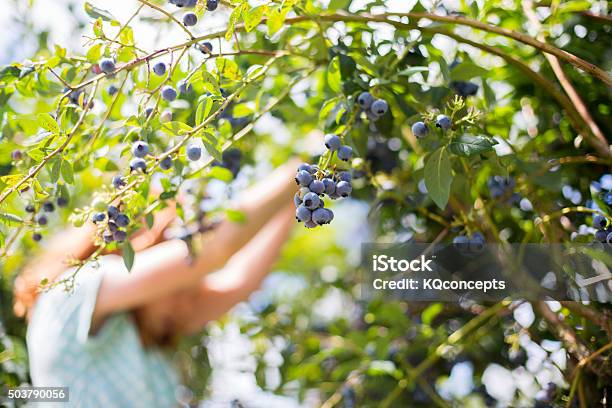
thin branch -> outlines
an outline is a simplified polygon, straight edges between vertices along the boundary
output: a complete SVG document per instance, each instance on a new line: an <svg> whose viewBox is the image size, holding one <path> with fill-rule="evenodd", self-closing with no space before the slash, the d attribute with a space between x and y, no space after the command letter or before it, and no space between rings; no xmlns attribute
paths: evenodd
<svg viewBox="0 0 612 408"><path fill-rule="evenodd" d="M178 20L170 13L161 7L158 6L146 0L137 0L140 2L158 11L166 16L173 21L183 29L188 35L191 40L194 40L195 38L193 34Z"/></svg>

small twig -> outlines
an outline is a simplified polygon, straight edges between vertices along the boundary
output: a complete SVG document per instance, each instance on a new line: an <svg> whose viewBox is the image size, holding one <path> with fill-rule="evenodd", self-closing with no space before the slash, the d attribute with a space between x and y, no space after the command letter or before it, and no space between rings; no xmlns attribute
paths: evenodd
<svg viewBox="0 0 612 408"><path fill-rule="evenodd" d="M194 40L195 38L193 34L178 20L170 13L161 7L158 6L146 0L137 0L140 2L158 11L166 16L180 26L182 30L186 32L191 40Z"/></svg>
<svg viewBox="0 0 612 408"><path fill-rule="evenodd" d="M48 68L51 73L67 88L70 90L72 90L72 88L70 84L69 84L60 76L51 68ZM69 93L68 91L67 93Z"/></svg>

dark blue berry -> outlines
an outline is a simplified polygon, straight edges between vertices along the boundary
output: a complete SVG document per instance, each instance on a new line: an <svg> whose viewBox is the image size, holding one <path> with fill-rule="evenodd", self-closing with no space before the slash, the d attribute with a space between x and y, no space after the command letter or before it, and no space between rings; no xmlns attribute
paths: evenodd
<svg viewBox="0 0 612 408"><path fill-rule="evenodd" d="M347 161L351 159L353 154L352 149L350 146L344 145L339 148L339 149L337 153L340 160Z"/></svg>
<svg viewBox="0 0 612 408"><path fill-rule="evenodd" d="M368 92L363 92L357 97L357 102L361 109L365 110L369 109L372 104L374 100L373 96Z"/></svg>
<svg viewBox="0 0 612 408"><path fill-rule="evenodd" d="M47 201L43 203L42 207L45 212L53 212L55 209L55 207L53 203L49 201Z"/></svg>
<svg viewBox="0 0 612 408"><path fill-rule="evenodd" d="M173 162L171 157L170 156L166 156L160 163L160 168L163 170L169 170L171 167L172 169Z"/></svg>
<svg viewBox="0 0 612 408"><path fill-rule="evenodd" d="M132 144L132 153L135 157L142 158L143 158L148 155L150 150L149 146L146 142L142 141L137 141Z"/></svg>
<svg viewBox="0 0 612 408"><path fill-rule="evenodd" d="M36 242L37 242L41 241L42 237L43 236L39 233L33 233L32 236L32 240Z"/></svg>
<svg viewBox="0 0 612 408"><path fill-rule="evenodd" d="M61 196L57 198L56 202L59 207L65 207L67 206L69 201L68 198L64 197L65 196Z"/></svg>
<svg viewBox="0 0 612 408"><path fill-rule="evenodd" d="M145 160L141 158L134 158L130 163L130 168L131 172L138 171L146 172L147 165Z"/></svg>
<svg viewBox="0 0 612 408"><path fill-rule="evenodd" d="M34 213L36 210L35 206L33 204L29 204L25 206L25 211L29 213Z"/></svg>
<svg viewBox="0 0 612 408"><path fill-rule="evenodd" d="M125 241L127 237L127 233L125 231L121 230L118 230L113 233L113 237L115 241L120 242L121 242Z"/></svg>
<svg viewBox="0 0 612 408"><path fill-rule="evenodd" d="M307 208L303 205L301 205L296 208L296 218L298 222L307 222L311 220L312 212L311 210Z"/></svg>
<svg viewBox="0 0 612 408"><path fill-rule="evenodd" d="M112 179L112 184L114 188L119 189L125 186L127 184L122 176L114 176Z"/></svg>
<svg viewBox="0 0 612 408"><path fill-rule="evenodd" d="M325 145L330 151L334 151L338 150L341 146L341 141L340 137L334 134L329 134L325 135Z"/></svg>
<svg viewBox="0 0 612 408"><path fill-rule="evenodd" d="M107 208L107 213L110 220L114 220L119 215L119 211L117 207L113 205L109 205Z"/></svg>
<svg viewBox="0 0 612 408"><path fill-rule="evenodd" d="M153 67L153 71L156 75L161 76L165 74L166 72L166 64L162 62L157 62Z"/></svg>
<svg viewBox="0 0 612 408"><path fill-rule="evenodd" d="M196 25L198 20L196 14L192 12L189 12L184 15L182 19L184 25L187 26L192 26Z"/></svg>
<svg viewBox="0 0 612 408"><path fill-rule="evenodd" d="M36 222L40 225L46 225L48 224L48 220L46 216L41 214L36 217Z"/></svg>
<svg viewBox="0 0 612 408"><path fill-rule="evenodd" d="M122 213L121 213L119 214L118 214L115 220L116 225L119 227L125 227L129 225L130 221L129 217L126 215Z"/></svg>
<svg viewBox="0 0 612 408"><path fill-rule="evenodd" d="M92 218L92 221L95 223L103 222L106 218L106 214L103 212L99 212L95 214L94 214Z"/></svg>

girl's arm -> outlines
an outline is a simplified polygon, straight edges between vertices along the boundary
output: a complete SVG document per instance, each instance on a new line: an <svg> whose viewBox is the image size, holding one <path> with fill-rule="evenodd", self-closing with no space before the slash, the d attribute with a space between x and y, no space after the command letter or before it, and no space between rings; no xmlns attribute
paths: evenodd
<svg viewBox="0 0 612 408"><path fill-rule="evenodd" d="M196 258L191 260L186 246L180 239L163 242L136 254L134 265L130 273L108 273L103 277L94 312L94 322L99 321L109 314L118 311L128 310L153 302L178 291L196 287L204 275L223 267L232 255L245 245L261 228L271 218L290 202L295 191L294 175L297 162L291 161L273 172L265 179L240 195L235 208L244 213L246 219L244 223L235 223L228 220L223 221L212 231L201 237L201 249Z"/></svg>

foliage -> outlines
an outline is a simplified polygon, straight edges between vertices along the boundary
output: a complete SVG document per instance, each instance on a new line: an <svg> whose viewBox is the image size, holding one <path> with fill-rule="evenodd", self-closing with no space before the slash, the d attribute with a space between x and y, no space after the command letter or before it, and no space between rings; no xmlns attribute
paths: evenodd
<svg viewBox="0 0 612 408"><path fill-rule="evenodd" d="M8 317L10 308L7 296L13 278L37 246L33 234L42 234L43 240L68 222L80 227L111 202L121 202L123 212L132 220L127 233L151 224L151 216L195 180L201 187L216 180L228 183L236 176L219 165L228 149L239 147L248 165L265 158L277 166L294 154L319 156L322 169L339 167L354 171L353 198L369 203L368 221L377 242L452 240L457 234L481 231L489 242L562 242L593 239L583 234L595 213L610 218L604 190L592 186L610 168L611 156L606 137L612 130L609 112L609 74L597 66L609 67L610 22L593 16L594 1L538 4L537 26L530 17L531 2L463 2L457 11L440 4L428 10L420 2L403 15L387 12L384 1L364 2L332 0L325 6L313 0L265 1L256 6L241 0L224 1L226 29L197 36L176 19L173 5L140 0L133 18L155 15L157 24L183 31L186 40L155 50L141 50L132 21L117 21L110 12L85 2L90 25L85 49L73 50L43 44L33 59L0 68L0 244L2 256L2 312L7 332L23 340L23 326ZM297 383L300 397L317 387L327 407L356 400L359 406L485 406L492 397L482 377L492 362L519 371L529 356L525 341L562 340L568 366L542 358L547 373L563 373L560 390L550 389L551 376L534 380L541 403L571 406L573 400L594 407L612 376L604 348L610 342L609 307L596 304L533 304L538 320L524 325L515 317L522 304L469 305L357 300L355 271L331 236L332 225L314 231L300 231L288 245L279 267L301 277L308 287L292 298L272 298L249 319L236 318L258 347L258 377L265 388L265 353L275 335L286 340L280 382L272 391L285 393ZM473 365L476 386L465 395L444 395L442 385L456 363L468 361ZM24 372L10 367L24 346L9 346L4 335L0 357L3 383L25 381ZM323 133L339 134L356 154L348 164L310 145L322 146ZM375 121L362 114L355 101L364 90L389 102L389 111ZM336 295L350 304L351 313L317 318L312 306ZM131 143L145 140L151 148L144 172L129 170ZM591 112L582 112L543 51L562 62L562 70ZM486 184L492 175L515 179L515 189L495 197ZM134 260L130 245L104 242L101 228L96 256L107 250L122 249L128 267ZM277 120L290 138L279 144L273 131L259 131L254 123ZM67 205L48 215L49 225L43 227L36 217L45 202L67 201ZM165 85L177 88L185 80L193 89L170 102L160 92ZM186 147L195 143L208 153L196 162L186 159ZM533 405L536 397L518 389L511 399L516 404ZM179 206L179 215L189 225L200 216L192 208ZM439 113L450 117L454 126L447 132L434 126ZM420 120L430 128L427 136L417 139L410 126ZM211 212L239 221L242 215L220 205ZM150 68L160 60L168 65L165 75L155 75ZM201 22L210 14L201 0L194 8ZM105 74L98 62L111 57L117 66ZM173 168L161 171L160 162L171 156ZM570 197L561 190L566 184L582 195ZM205 384L198 374L192 385L201 393ZM111 178L121 175L125 184L114 189ZM465 90L466 83L479 86L475 96ZM165 109L172 112L171 121L161 118ZM35 212L26 212L26 204L34 204ZM333 277L322 278L332 267Z"/></svg>

